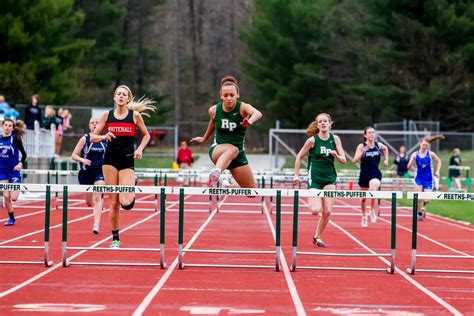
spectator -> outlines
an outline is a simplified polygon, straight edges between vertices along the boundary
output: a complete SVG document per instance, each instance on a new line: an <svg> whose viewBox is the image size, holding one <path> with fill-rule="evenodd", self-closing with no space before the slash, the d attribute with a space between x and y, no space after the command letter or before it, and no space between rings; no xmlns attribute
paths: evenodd
<svg viewBox="0 0 474 316"><path fill-rule="evenodd" d="M45 129L50 130L52 124L56 124L56 119L55 121L56 113L54 109L51 105L47 105L45 109L45 114L44 116L42 125Z"/></svg>
<svg viewBox="0 0 474 316"><path fill-rule="evenodd" d="M68 109L66 109L60 108L58 115L62 117L63 119L63 130L66 131L70 129L72 129L71 121L72 117L72 115Z"/></svg>
<svg viewBox="0 0 474 316"><path fill-rule="evenodd" d="M462 165L462 161L460 156L461 152L459 148L454 148L452 152L452 156L450 158L449 163L449 167L448 176L452 183L453 190L454 189L461 189L460 169L458 168Z"/></svg>
<svg viewBox="0 0 474 316"><path fill-rule="evenodd" d="M6 101L4 95L0 95L0 114L3 114L9 112L10 108L9 104Z"/></svg>
<svg viewBox="0 0 474 316"><path fill-rule="evenodd" d="M177 164L179 165L180 169L188 169L192 167L193 160L192 153L191 149L188 146L186 141L182 141L179 148L177 156ZM184 176L183 183L184 187L189 185L189 174L185 174Z"/></svg>
<svg viewBox="0 0 474 316"><path fill-rule="evenodd" d="M31 102L27 107L25 110L24 119L24 121L27 127L27 129L33 130L34 128L35 121L39 122L40 127L43 127L43 115L39 105L40 101L39 99L39 95L35 94L31 96Z"/></svg>
<svg viewBox="0 0 474 316"><path fill-rule="evenodd" d="M14 102L11 102L10 105L10 110L4 114L5 118L4 116L5 119L10 119L16 121L17 121L19 117L19 113L16 109L16 106Z"/></svg>

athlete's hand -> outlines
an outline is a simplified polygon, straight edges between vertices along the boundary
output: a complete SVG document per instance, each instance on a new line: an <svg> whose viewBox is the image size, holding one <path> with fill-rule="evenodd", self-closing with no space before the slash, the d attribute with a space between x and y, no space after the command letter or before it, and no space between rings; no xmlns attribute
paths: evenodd
<svg viewBox="0 0 474 316"><path fill-rule="evenodd" d="M251 118L249 117L245 118L244 118L242 122L240 122L240 125L244 127L249 127L247 126L252 125L252 123L249 119Z"/></svg>
<svg viewBox="0 0 474 316"><path fill-rule="evenodd" d="M300 185L301 181L299 177L300 176L294 176L293 181L293 185L298 186Z"/></svg>
<svg viewBox="0 0 474 316"><path fill-rule="evenodd" d="M330 155L336 158L337 158L337 151L335 150L331 150L329 153Z"/></svg>
<svg viewBox="0 0 474 316"><path fill-rule="evenodd" d="M136 151L135 149L134 155L134 159L139 160L142 158L142 150L138 149Z"/></svg>
<svg viewBox="0 0 474 316"><path fill-rule="evenodd" d="M439 171L437 171L436 170L435 175L438 179L440 176L440 175Z"/></svg>
<svg viewBox="0 0 474 316"><path fill-rule="evenodd" d="M21 171L22 167L22 163L20 161L16 166L15 164L14 171Z"/></svg>
<svg viewBox="0 0 474 316"><path fill-rule="evenodd" d="M384 166L387 167L389 166L388 160L386 158L384 161Z"/></svg>
<svg viewBox="0 0 474 316"><path fill-rule="evenodd" d="M104 135L104 140L106 140L110 142L111 141L117 137L111 132L108 132L108 133Z"/></svg>
<svg viewBox="0 0 474 316"><path fill-rule="evenodd" d="M190 140L191 144L193 142L201 143L204 142L204 138L202 137L195 137Z"/></svg>
<svg viewBox="0 0 474 316"><path fill-rule="evenodd" d="M82 159L82 163L87 166L90 166L91 165L91 161L88 159Z"/></svg>
<svg viewBox="0 0 474 316"><path fill-rule="evenodd" d="M370 148L366 145L362 147L362 153L364 153L368 151L369 149Z"/></svg>

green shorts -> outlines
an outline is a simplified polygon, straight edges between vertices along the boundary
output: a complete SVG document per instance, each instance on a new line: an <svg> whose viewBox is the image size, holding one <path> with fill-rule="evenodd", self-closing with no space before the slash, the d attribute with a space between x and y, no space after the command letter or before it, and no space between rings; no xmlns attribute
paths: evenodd
<svg viewBox="0 0 474 316"><path fill-rule="evenodd" d="M336 183L334 182L324 182L326 183L315 182L311 181L309 188L312 189L322 189L327 185L333 185Z"/></svg>
<svg viewBox="0 0 474 316"><path fill-rule="evenodd" d="M229 170L236 168L241 166L248 165L248 160L245 154L245 152L244 150L240 150L238 156L233 160L231 162L227 168ZM211 159L212 162L212 153L216 146L211 146L209 150L209 156Z"/></svg>

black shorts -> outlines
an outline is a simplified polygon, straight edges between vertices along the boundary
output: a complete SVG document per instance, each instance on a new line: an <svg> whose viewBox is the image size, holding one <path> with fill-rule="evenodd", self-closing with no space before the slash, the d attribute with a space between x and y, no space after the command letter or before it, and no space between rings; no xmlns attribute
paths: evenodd
<svg viewBox="0 0 474 316"><path fill-rule="evenodd" d="M92 185L97 181L103 181L104 179L101 167L100 169L82 170L79 171L78 176L79 183L82 185Z"/></svg>
<svg viewBox="0 0 474 316"><path fill-rule="evenodd" d="M114 153L107 153L106 151L105 155L103 165L110 165L116 168L118 171L126 169L133 169L134 171L134 158L133 153L128 155L122 155Z"/></svg>
<svg viewBox="0 0 474 316"><path fill-rule="evenodd" d="M375 171L370 174L360 174L358 183L361 188L369 188L369 184L370 180L375 179L377 179L381 181L382 177L380 170L376 170L378 171Z"/></svg>

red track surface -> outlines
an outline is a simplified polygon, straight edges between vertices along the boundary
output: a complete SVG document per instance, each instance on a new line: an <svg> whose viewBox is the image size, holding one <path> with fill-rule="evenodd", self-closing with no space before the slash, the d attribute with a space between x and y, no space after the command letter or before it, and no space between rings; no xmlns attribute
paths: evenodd
<svg viewBox="0 0 474 316"><path fill-rule="evenodd" d="M298 270L292 274L288 268L291 262L292 229L291 198L283 198L282 230L281 239L283 253L282 270L250 268L187 267L180 271L177 266L178 214L177 196L169 195L166 216L166 258L167 268L135 266L95 266L73 265L67 268L61 267L61 210L53 210L51 216L50 255L55 264L49 268L39 265L0 264L0 315L31 315L31 311L45 315L72 312L116 315L145 314L149 315L166 314L291 314L425 314L429 315L474 314L474 276L467 274L441 273L419 273L408 276L404 271L410 265L411 245L411 210L398 208L397 225L397 270L394 275L378 271ZM213 249L275 251L274 240L275 214L261 213L260 198L226 197L218 213L209 213L208 197L203 196L187 196L186 201L184 247L191 249ZM378 222L366 228L360 227L359 200L336 200L331 221L323 237L329 247L316 249L311 244L311 237L315 228L317 218L306 213L305 201L301 199L298 241L298 251L354 253L390 253L390 225L389 208L384 208ZM458 255L474 254L474 231L472 227L428 215L424 222L419 222L418 253ZM137 203L135 211L122 211L121 235L122 247L136 247L159 248L159 212L155 212L153 203ZM41 246L43 242L44 202L20 202L16 210L17 224L13 227L0 227L0 242L1 246L24 245ZM107 209L103 214L100 235L91 234L92 214L82 201L70 201L69 206L78 206L82 209L71 209L68 218L68 246L91 246L108 247L110 241ZM270 254L232 254L187 252L184 257L184 264L275 265L275 256ZM68 257L73 261L118 262L138 262L159 263L159 252L99 251L68 250ZM298 255L297 265L387 268L388 264L377 257L338 257ZM417 268L474 270L472 260L418 258ZM24 250L0 249L1 260L42 260L42 250ZM136 196L142 201L154 201L153 196ZM76 194L70 198L82 198Z"/></svg>

